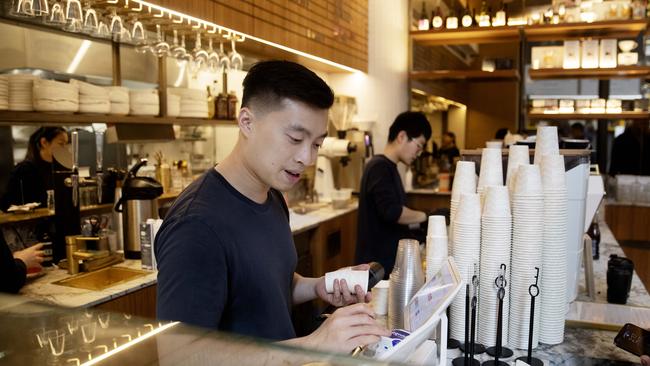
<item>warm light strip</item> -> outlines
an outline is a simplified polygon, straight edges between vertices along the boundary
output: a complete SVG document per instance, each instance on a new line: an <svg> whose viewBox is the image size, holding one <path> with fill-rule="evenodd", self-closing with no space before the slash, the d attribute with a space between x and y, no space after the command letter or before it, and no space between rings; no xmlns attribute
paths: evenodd
<svg viewBox="0 0 650 366"><path fill-rule="evenodd" d="M66 72L70 74L74 74L76 71L80 63L91 45L91 41L87 40L83 40L76 54L67 69Z"/></svg>
<svg viewBox="0 0 650 366"><path fill-rule="evenodd" d="M94 365L104 360L109 358L118 353L160 333L164 331L169 328L176 326L180 322L172 322L156 329L140 337L136 338L131 341L124 344L116 348L93 359L87 362L82 364L82 366L87 366Z"/></svg>
<svg viewBox="0 0 650 366"><path fill-rule="evenodd" d="M269 46L277 48L294 54L300 56L319 62L350 72L361 72L361 71L314 55L282 45L240 32L185 14L169 9L141 0L130 0L143 6L163 12L168 12L173 16L177 16L187 19L189 24L193 21L203 25L207 29L208 26L214 28L220 29L238 36L248 38Z"/></svg>

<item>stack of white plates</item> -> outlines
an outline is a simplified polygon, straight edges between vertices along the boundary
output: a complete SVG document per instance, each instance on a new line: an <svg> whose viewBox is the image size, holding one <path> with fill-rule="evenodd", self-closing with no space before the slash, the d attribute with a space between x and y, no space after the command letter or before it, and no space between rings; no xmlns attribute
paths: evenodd
<svg viewBox="0 0 650 366"><path fill-rule="evenodd" d="M522 164L530 164L529 147L526 145L511 145L509 148L508 160L506 178L506 185L508 188L511 195L514 184L515 172L517 167Z"/></svg>
<svg viewBox="0 0 650 366"><path fill-rule="evenodd" d="M209 113L208 108L208 98L207 91L205 90L182 88L170 88L168 90L169 94L180 95L180 117L195 118L207 118Z"/></svg>
<svg viewBox="0 0 650 366"><path fill-rule="evenodd" d="M79 88L79 113L108 114L111 110L111 106L108 89L78 80L73 79L69 82L78 86Z"/></svg>
<svg viewBox="0 0 650 366"><path fill-rule="evenodd" d="M73 113L79 111L79 96L78 87L74 84L65 83L51 80L43 80L39 79L34 81L33 88L33 101L35 110L41 112L64 112Z"/></svg>
<svg viewBox="0 0 650 366"><path fill-rule="evenodd" d="M7 75L0 75L0 110L7 110L9 107L9 85Z"/></svg>
<svg viewBox="0 0 650 366"><path fill-rule="evenodd" d="M12 74L8 76L8 84L9 88L8 109L14 111L33 111L33 81L39 78L30 74Z"/></svg>
<svg viewBox="0 0 650 366"><path fill-rule="evenodd" d="M476 193L477 180L475 163L470 161L457 161L452 188L450 207L450 223L449 238L448 253L453 256L453 251L451 247L451 244L453 240L453 224L460 200L462 194L471 194Z"/></svg>
<svg viewBox="0 0 650 366"><path fill-rule="evenodd" d="M559 155L559 147L557 127L555 126L540 126L537 128L536 139L534 157L534 164L540 164L543 156L548 155Z"/></svg>
<svg viewBox="0 0 650 366"><path fill-rule="evenodd" d="M181 105L181 97L178 95L170 93L168 93L167 96L167 115L170 117L179 117L180 113Z"/></svg>
<svg viewBox="0 0 650 366"><path fill-rule="evenodd" d="M110 114L115 115L127 115L129 112L129 89L125 87L115 86L106 87L109 95L110 107Z"/></svg>
<svg viewBox="0 0 650 366"><path fill-rule="evenodd" d="M395 264L392 272L389 277L390 281L388 305L388 313L391 329L399 329L404 327L404 309L410 300L424 283L424 276L420 254L419 241L410 239L403 239L399 241Z"/></svg>
<svg viewBox="0 0 650 366"><path fill-rule="evenodd" d="M478 181L477 190L481 198L481 203L483 203L484 199L485 188L489 186L499 186L503 185L503 169L502 150L494 148L482 148L480 170Z"/></svg>
<svg viewBox="0 0 650 366"><path fill-rule="evenodd" d="M489 346L496 346L498 304L497 289L495 279L501 274L501 264L506 264L506 286L510 283L509 273L511 249L512 220L509 195L507 187L503 186L488 186L485 193L485 200L481 220L480 276L478 328L477 338L479 343ZM508 333L508 318L509 300L507 295L504 299L502 331L503 339L503 345L507 345ZM506 287L506 294L510 289Z"/></svg>
<svg viewBox="0 0 650 366"><path fill-rule="evenodd" d="M130 115L155 116L159 114L159 97L157 89L138 89L136 90L130 90L130 96L129 100L130 104Z"/></svg>
<svg viewBox="0 0 650 366"><path fill-rule="evenodd" d="M559 155L544 155L541 161L541 171L544 195L543 263L540 278L541 315L540 324L540 342L547 344L560 344L564 341L565 317L568 306L566 297L567 285L567 268L566 264L568 241L568 197L565 174L564 156Z"/></svg>
<svg viewBox="0 0 650 366"><path fill-rule="evenodd" d="M454 233L452 246L453 248L453 256L458 268L461 277L466 280L470 280L474 273L475 268L478 272L480 263L479 259L481 234L480 199L478 193L462 194L454 222ZM466 288L462 286L460 291L450 307L450 321L449 326L451 339L464 340L465 334L465 304Z"/></svg>
<svg viewBox="0 0 650 366"><path fill-rule="evenodd" d="M446 221L445 216L437 215L429 216L426 240L426 281L428 282L440 269L448 256L448 239Z"/></svg>
<svg viewBox="0 0 650 366"><path fill-rule="evenodd" d="M513 227L511 261L509 346L521 349L526 348L528 343L530 307L531 303L528 289L531 284L535 282L536 266L542 272L542 253L544 222L542 213L544 208L542 183L539 165L519 165L516 171L515 184L513 188L512 205ZM536 302L533 338L533 347L537 347L539 336L540 302L538 297Z"/></svg>

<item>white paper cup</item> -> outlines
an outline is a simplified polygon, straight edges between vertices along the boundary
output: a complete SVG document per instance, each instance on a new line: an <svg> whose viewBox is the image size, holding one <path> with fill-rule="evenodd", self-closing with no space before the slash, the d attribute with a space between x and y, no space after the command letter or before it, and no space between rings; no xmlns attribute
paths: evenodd
<svg viewBox="0 0 650 366"><path fill-rule="evenodd" d="M388 293L390 281L386 280L382 280L377 283L371 290L372 296L372 306L375 314L380 315L386 315L388 311Z"/></svg>
<svg viewBox="0 0 650 366"><path fill-rule="evenodd" d="M447 231L446 220L445 216L441 215L432 215L428 217L427 237L432 236L447 236Z"/></svg>
<svg viewBox="0 0 650 366"><path fill-rule="evenodd" d="M369 275L369 270L352 270L348 268L331 272L327 272L325 276L326 291L329 293L334 293L334 280L338 279L340 281L345 280L349 289L351 293L354 293L356 285L359 285L364 291L367 291Z"/></svg>
<svg viewBox="0 0 650 366"><path fill-rule="evenodd" d="M479 194L474 193L472 194L465 194L461 195L461 197L458 209L456 213L455 222L458 223L480 223L481 206Z"/></svg>
<svg viewBox="0 0 650 366"><path fill-rule="evenodd" d="M516 168L520 165L525 164L530 164L529 149L528 145L511 145L509 148L508 161L506 179L506 184L511 190L512 188L511 181L513 181L516 172Z"/></svg>
<svg viewBox="0 0 650 366"><path fill-rule="evenodd" d="M462 194L467 193L476 193L477 180L475 166L475 162L465 161L457 161L456 168L452 185L452 201L459 201Z"/></svg>
<svg viewBox="0 0 650 366"><path fill-rule="evenodd" d="M486 191L482 214L485 217L507 217L511 216L509 194L508 190L506 186L489 186Z"/></svg>
<svg viewBox="0 0 650 366"><path fill-rule="evenodd" d="M503 185L502 149L484 148L481 155L481 162L477 190L480 190L485 187Z"/></svg>
<svg viewBox="0 0 650 366"><path fill-rule="evenodd" d="M494 140L490 141L486 141L486 148L489 148L502 149L503 145L503 141L501 140Z"/></svg>
<svg viewBox="0 0 650 366"><path fill-rule="evenodd" d="M527 196L543 194L543 189L540 170L538 165L526 164L528 165L520 165L517 170L516 177L513 189L513 198L517 195Z"/></svg>
<svg viewBox="0 0 650 366"><path fill-rule="evenodd" d="M535 151L534 158L534 164L540 164L541 160L544 155L559 155L559 147L557 127L555 126L541 126L537 128Z"/></svg>
<svg viewBox="0 0 650 366"><path fill-rule="evenodd" d="M566 189L566 177L564 159L563 155L546 155L542 157L540 167L543 186L544 190L553 189Z"/></svg>

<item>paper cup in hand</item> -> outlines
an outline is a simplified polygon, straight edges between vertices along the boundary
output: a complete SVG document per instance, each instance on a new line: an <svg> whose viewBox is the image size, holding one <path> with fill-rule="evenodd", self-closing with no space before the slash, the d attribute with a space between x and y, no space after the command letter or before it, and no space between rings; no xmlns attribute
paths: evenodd
<svg viewBox="0 0 650 366"><path fill-rule="evenodd" d="M352 270L348 268L331 272L327 272L325 276L326 291L329 293L334 293L334 280L338 279L340 281L345 280L349 290L350 290L350 293L354 293L356 285L359 285L365 293L367 291L369 275L369 270Z"/></svg>
<svg viewBox="0 0 650 366"><path fill-rule="evenodd" d="M388 311L388 298L389 280L383 280L378 282L376 286L372 290L372 302L373 309L377 315L386 315Z"/></svg>

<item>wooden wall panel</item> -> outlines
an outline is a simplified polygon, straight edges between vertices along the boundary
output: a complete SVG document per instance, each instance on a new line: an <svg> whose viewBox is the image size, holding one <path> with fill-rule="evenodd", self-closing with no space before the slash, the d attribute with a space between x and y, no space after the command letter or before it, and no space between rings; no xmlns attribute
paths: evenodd
<svg viewBox="0 0 650 366"><path fill-rule="evenodd" d="M304 0L190 0L186 1L162 0L152 0L158 4L245 33L367 72L368 58L368 0L353 0L349 1L337 0L316 1ZM258 56L265 56L265 47L247 45L240 48L245 51L250 49ZM273 52L266 57L273 58L278 56Z"/></svg>

